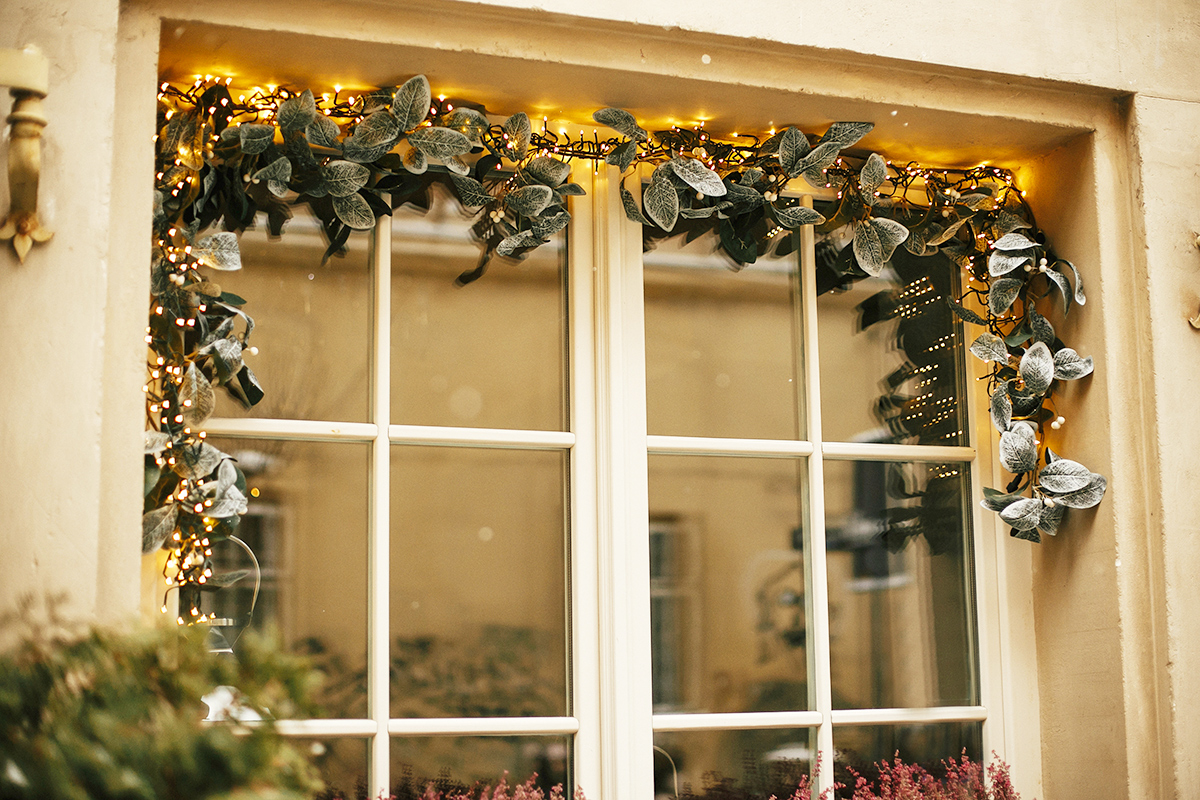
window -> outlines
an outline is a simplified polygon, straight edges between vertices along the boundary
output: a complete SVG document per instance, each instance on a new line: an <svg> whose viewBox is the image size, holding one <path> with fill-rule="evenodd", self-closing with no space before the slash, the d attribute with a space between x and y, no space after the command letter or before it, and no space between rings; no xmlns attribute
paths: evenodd
<svg viewBox="0 0 1200 800"><path fill-rule="evenodd" d="M717 256L707 235L658 241L643 255L643 233L625 219L613 176L578 166L576 178L590 193L574 200L569 231L519 264L495 263L482 281L456 289L453 278L474 266L477 253L453 200L434 191L423 214L408 207L326 265L318 226L298 217L281 244L244 237L245 270L222 279L223 288L253 299L265 401L249 416L226 405L208 426L212 443L240 459L256 494L257 529L270 554L270 611L290 643L311 653L330 678L322 719L285 721L284 732L316 740L327 779L347 793L365 775L369 794L445 774L460 782L539 773L544 783L579 783L591 798L644 798L702 786L711 772L780 792L821 758L826 781L836 765L902 754L919 760L982 751L985 719L977 642L972 529L975 455L964 432L962 339L943 302L953 271L900 255L886 278L850 282L837 262L837 240L782 234L776 255L737 275Z"/></svg>

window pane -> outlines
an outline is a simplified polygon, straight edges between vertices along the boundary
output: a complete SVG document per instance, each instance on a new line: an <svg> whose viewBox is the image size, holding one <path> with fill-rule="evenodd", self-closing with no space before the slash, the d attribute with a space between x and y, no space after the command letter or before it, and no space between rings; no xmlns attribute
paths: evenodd
<svg viewBox="0 0 1200 800"><path fill-rule="evenodd" d="M369 236L352 235L344 257L332 257L322 265L326 244L319 224L305 208L295 207L295 218L288 222L283 240L270 242L265 228L250 229L241 238L243 270L212 273L222 290L246 298L245 312L256 322L249 342L260 349L260 355L244 354L245 362L259 379L266 394L261 402L248 411L222 389L217 392L216 416L358 421L368 420L368 374L370 350L370 287L368 251ZM235 328L242 330L240 319Z"/></svg>
<svg viewBox="0 0 1200 800"><path fill-rule="evenodd" d="M530 716L567 714L567 669L565 456L558 452L395 446L392 458L391 554L392 717Z"/></svg>
<svg viewBox="0 0 1200 800"><path fill-rule="evenodd" d="M801 527L802 463L786 459L650 456L649 475L654 702L657 710L699 712L806 710L810 707L807 674L805 575Z"/></svg>
<svg viewBox="0 0 1200 800"><path fill-rule="evenodd" d="M847 768L851 768L878 786L878 764L883 761L891 761L897 756L908 764L919 764L934 776L939 778L945 775L944 760L951 758L959 759L965 753L975 763L980 763L982 758L982 722L958 722L917 725L838 726L834 730L835 760L835 778L849 787L840 795L848 798L856 780Z"/></svg>
<svg viewBox="0 0 1200 800"><path fill-rule="evenodd" d="M370 448L364 444L209 438L209 443L236 458L251 492L248 509L235 534L253 550L262 574L261 588L253 617L254 628L277 627L289 648L309 654L327 678L319 700L327 717L365 717L367 606L367 474ZM220 616L243 620L252 607L254 575L204 598ZM218 542L213 549L218 573L230 569L254 569L248 555L233 542ZM234 642L235 628L227 638Z"/></svg>
<svg viewBox="0 0 1200 800"><path fill-rule="evenodd" d="M825 460L827 548L829 586L832 690L834 708L921 707L976 704L978 698L974 629L974 592L968 530L969 494L964 465Z"/></svg>
<svg viewBox="0 0 1200 800"><path fill-rule="evenodd" d="M315 796L314 800L356 800L360 797L367 798L367 763L369 740L358 738L342 738L329 740L313 740L310 745L312 760L325 784L325 790ZM297 742L298 747L305 747L304 742Z"/></svg>
<svg viewBox="0 0 1200 800"><path fill-rule="evenodd" d="M680 236L657 242L654 249L644 254L646 360L647 378L647 422L649 434L718 437L796 439L799 434L799 362L797 329L796 256L765 258L735 274L727 257L716 251L717 237L708 232L686 245Z"/></svg>
<svg viewBox="0 0 1200 800"><path fill-rule="evenodd" d="M430 782L444 792L468 790L477 784L494 787L504 777L510 787L524 783L536 774L534 784L548 795L551 788L561 784L569 797L572 789L569 783L572 757L572 736L476 737L393 737L391 741L391 758L392 794L399 800L419 800Z"/></svg>
<svg viewBox="0 0 1200 800"><path fill-rule="evenodd" d="M955 294L958 268L944 256L915 257L901 247L896 250L889 265L878 278L838 275L849 266L837 257L839 246L848 254L850 246L836 234L817 243L819 341L823 438L827 441L854 441L944 445L965 445L962 329L944 299Z"/></svg>
<svg viewBox="0 0 1200 800"><path fill-rule="evenodd" d="M664 732L655 733L654 777L656 797L736 798L792 797L800 782L810 775L816 750L815 730L800 729Z"/></svg>
<svg viewBox="0 0 1200 800"><path fill-rule="evenodd" d="M457 276L475 269L481 253L470 232L470 222L456 202L439 186L435 185L430 210L423 215L407 205L394 214L392 246L392 422L398 424L564 430L566 425L566 367L565 234L560 233L519 262L494 257L484 278L464 286L455 285Z"/></svg>

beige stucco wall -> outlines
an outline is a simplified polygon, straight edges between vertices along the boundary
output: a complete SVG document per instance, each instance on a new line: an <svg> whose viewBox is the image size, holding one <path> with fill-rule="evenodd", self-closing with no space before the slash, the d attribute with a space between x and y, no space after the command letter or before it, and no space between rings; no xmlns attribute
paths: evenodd
<svg viewBox="0 0 1200 800"><path fill-rule="evenodd" d="M851 101L885 121L888 107L911 112L912 129L880 128L876 146L909 147L918 130L944 154L972 154L987 128L953 115L972 114L1033 143L1024 166L1041 224L1088 274L1090 303L1065 329L1100 362L1097 377L1074 393L1079 406L1063 433L1064 446L1112 479L1105 504L1033 552L1032 591L1011 601L1016 610L1032 599L1037 656L1036 693L1040 698L1043 784L1027 793L1056 798L1188 796L1200 776L1200 717L1190 710L1200 682L1196 546L1200 499L1190 479L1200 466L1192 414L1200 336L1183 321L1200 305L1200 252L1195 247L1199 107L1200 5L1182 0L1146 4L1010 2L1001 5L867 2L852 10L853 20L833 20L829 5L772 0L735 12L715 1L576 5L560 0L539 2L438 3L431 11L374 5L291 3L285 15L278 3L128 4L120 17L114 0L16 1L3 6L0 47L38 43L52 62L41 196L45 219L58 235L20 266L7 248L0 251L0 361L6 376L0 392L0 510L3 514L0 609L28 591L70 589L76 609L105 618L133 612L137 595L138 450L146 243L152 94L134 89L154 83L159 15L359 38L512 56L564 65L596 65L659 76L650 81L577 83L579 93L647 100L667 85L686 114L702 99L726 109L767 107L787 87L790 107L814 109L813 95L827 96L831 116Z"/></svg>

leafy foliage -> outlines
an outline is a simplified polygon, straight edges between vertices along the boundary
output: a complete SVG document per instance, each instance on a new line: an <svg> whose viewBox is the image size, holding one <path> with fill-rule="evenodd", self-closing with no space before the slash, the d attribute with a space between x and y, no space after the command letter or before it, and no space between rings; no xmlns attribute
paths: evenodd
<svg viewBox="0 0 1200 800"><path fill-rule="evenodd" d="M249 796L304 800L321 786L302 753L268 724L253 727L201 724L206 711L199 699L217 686L238 686L240 703L267 718L311 712L308 696L312 674L305 661L283 654L250 634L242 638L237 661L211 657L198 628L122 634L96 629L76 634L38 621L18 649L0 658L0 796L14 800L54 798L64 800L120 800L164 798L224 800Z"/></svg>

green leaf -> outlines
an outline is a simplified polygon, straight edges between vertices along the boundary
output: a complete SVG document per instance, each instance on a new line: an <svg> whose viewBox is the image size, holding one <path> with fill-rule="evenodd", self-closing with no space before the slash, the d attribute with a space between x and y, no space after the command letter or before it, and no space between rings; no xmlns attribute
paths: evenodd
<svg viewBox="0 0 1200 800"><path fill-rule="evenodd" d="M180 507L174 503L170 503L143 514L143 529L142 554L146 555L154 552L159 549L175 529Z"/></svg>
<svg viewBox="0 0 1200 800"><path fill-rule="evenodd" d="M558 187L570 176L571 168L568 163L548 156L539 156L529 161L521 171L526 178L551 188Z"/></svg>
<svg viewBox="0 0 1200 800"><path fill-rule="evenodd" d="M730 219L721 220L719 228L720 241L723 248L739 265L747 265L755 263L758 256L757 242L739 237Z"/></svg>
<svg viewBox="0 0 1200 800"><path fill-rule="evenodd" d="M988 305L992 314L1000 315L1009 309L1024 287L1024 281L1016 278L1002 278L992 283L988 296Z"/></svg>
<svg viewBox="0 0 1200 800"><path fill-rule="evenodd" d="M772 206L772 212L777 222L785 228L792 229L806 225L813 225L820 224L825 221L825 217L814 209L801 205L782 207Z"/></svg>
<svg viewBox="0 0 1200 800"><path fill-rule="evenodd" d="M990 255L988 262L989 274L994 277L1005 275L1032 261L1032 256L1028 254L1020 254L1012 255L996 250Z"/></svg>
<svg viewBox="0 0 1200 800"><path fill-rule="evenodd" d="M1027 531L1037 528L1044 506L1041 500L1036 498L1024 498L1008 506L1000 512L1000 517L1015 529L1019 531Z"/></svg>
<svg viewBox="0 0 1200 800"><path fill-rule="evenodd" d="M963 321L979 325L987 325L987 320L983 317L975 312L967 308L951 297L947 296L945 299L947 303L956 315Z"/></svg>
<svg viewBox="0 0 1200 800"><path fill-rule="evenodd" d="M506 143L509 157L515 161L523 160L528 150L532 135L531 125L526 112L520 112L511 116L505 121L503 129L507 137Z"/></svg>
<svg viewBox="0 0 1200 800"><path fill-rule="evenodd" d="M264 397L264 393L257 378L249 367L243 366L237 374L237 378L243 397L243 403L248 408L253 406L259 402Z"/></svg>
<svg viewBox="0 0 1200 800"><path fill-rule="evenodd" d="M324 114L317 114L314 119L306 128L306 135L309 142L322 147L333 148L339 147L340 130L336 122Z"/></svg>
<svg viewBox="0 0 1200 800"><path fill-rule="evenodd" d="M1036 247L1036 243L1019 233L1012 232L1005 235L995 242L993 246L996 251L1019 251L1028 250Z"/></svg>
<svg viewBox="0 0 1200 800"><path fill-rule="evenodd" d="M851 147L874 128L874 123L864 122L834 122L817 143L833 142L838 144L842 149Z"/></svg>
<svg viewBox="0 0 1200 800"><path fill-rule="evenodd" d="M505 197L505 205L515 213L528 217L534 217L541 213L549 204L553 198L553 192L548 186L540 185L530 185L510 191Z"/></svg>
<svg viewBox="0 0 1200 800"><path fill-rule="evenodd" d="M795 178L803 171L802 160L811 152L811 146L803 133L794 127L788 127L779 137L778 142L777 157L785 173L790 178Z"/></svg>
<svg viewBox="0 0 1200 800"><path fill-rule="evenodd" d="M727 190L719 175L714 171L705 166L699 159L683 157L674 157L667 163L677 176L698 192L707 196L718 197L726 195Z"/></svg>
<svg viewBox="0 0 1200 800"><path fill-rule="evenodd" d="M1019 474L1031 471L1037 467L1037 446L1033 427L1027 423L1019 422L1013 424L1009 430L1001 434L999 447L1001 464L1011 473Z"/></svg>
<svg viewBox="0 0 1200 800"><path fill-rule="evenodd" d="M1091 474L1087 467L1077 462L1066 459L1059 459L1043 467L1039 475L1039 485L1045 490L1056 493L1069 493L1082 490L1091 484Z"/></svg>
<svg viewBox="0 0 1200 800"><path fill-rule="evenodd" d="M1072 380L1081 378L1093 372L1094 364L1092 357L1081 358L1075 350L1070 348L1063 348L1054 354L1053 364L1054 368L1054 375L1055 379Z"/></svg>
<svg viewBox="0 0 1200 800"><path fill-rule="evenodd" d="M869 202L874 201L874 194L884 182L887 176L887 168L884 159L876 153L872 153L866 161L860 172L859 182L864 198Z"/></svg>
<svg viewBox="0 0 1200 800"><path fill-rule="evenodd" d="M301 95L292 97L280 104L276 116L280 128L285 131L302 130L308 127L315 120L317 113L314 98L312 92L306 89Z"/></svg>
<svg viewBox="0 0 1200 800"><path fill-rule="evenodd" d="M652 223L646 218L633 195L622 182L620 185L620 192L623 206L627 219L635 223L646 226Z"/></svg>
<svg viewBox="0 0 1200 800"><path fill-rule="evenodd" d="M396 91L390 111L403 132L414 131L427 117L431 110L432 97L429 83L425 75L417 75L410 79Z"/></svg>
<svg viewBox="0 0 1200 800"><path fill-rule="evenodd" d="M355 193L366 184L370 176L370 170L363 165L343 160L328 162L321 170L321 174L326 184L328 193L335 197L345 197Z"/></svg>
<svg viewBox="0 0 1200 800"><path fill-rule="evenodd" d="M215 404L215 394L209 381L194 362L188 366L178 390L178 399L181 406L180 412L186 426L196 429L200 428L205 420L212 414Z"/></svg>
<svg viewBox="0 0 1200 800"><path fill-rule="evenodd" d="M990 416L993 426L1001 433L1006 432L1011 425L1012 417L1012 403L1008 393L1007 384L1001 384L992 395L990 399Z"/></svg>
<svg viewBox="0 0 1200 800"><path fill-rule="evenodd" d="M273 126L253 123L239 125L238 129L241 149L244 154L251 155L262 153L272 142L275 130Z"/></svg>
<svg viewBox="0 0 1200 800"><path fill-rule="evenodd" d="M612 149L605 157L605 163L617 166L622 173L626 171L636 158L638 153L636 140L630 140L619 145Z"/></svg>
<svg viewBox="0 0 1200 800"><path fill-rule="evenodd" d="M679 212L679 200L675 189L668 179L661 177L657 171L655 177L645 191L643 197L643 205L645 213L656 224L665 231L669 232L674 228Z"/></svg>
<svg viewBox="0 0 1200 800"><path fill-rule="evenodd" d="M466 107L460 107L452 110L444 119L445 126L463 133L472 143L479 143L490 126L486 118L476 110Z"/></svg>
<svg viewBox="0 0 1200 800"><path fill-rule="evenodd" d="M349 227L355 230L368 230L375 227L375 217L367 201L357 193L343 197L332 197L332 203L335 213L339 220Z"/></svg>
<svg viewBox="0 0 1200 800"><path fill-rule="evenodd" d="M1053 379L1055 370L1053 358L1045 342L1037 342L1026 351L1020 362L1019 371L1028 391L1038 395L1045 393Z"/></svg>
<svg viewBox="0 0 1200 800"><path fill-rule="evenodd" d="M484 206L491 202L494 198L488 193L480 182L471 177L452 174L451 179L461 204L467 208L476 208Z"/></svg>
<svg viewBox="0 0 1200 800"><path fill-rule="evenodd" d="M1028 530L1020 530L1014 527L1010 529L1010 536L1019 539L1030 541L1034 543L1041 543L1041 538L1036 529Z"/></svg>
<svg viewBox="0 0 1200 800"><path fill-rule="evenodd" d="M983 332L970 346L970 352L984 361L994 361L1003 364L1007 363L1009 356L1007 348L1003 340L990 332Z"/></svg>
<svg viewBox="0 0 1200 800"><path fill-rule="evenodd" d="M592 114L593 121L610 128L636 141L644 141L648 139L648 133L638 125L636 119L628 112L621 109L608 107L598 110Z"/></svg>
<svg viewBox="0 0 1200 800"><path fill-rule="evenodd" d="M1102 500L1107 488L1107 482L1105 476L1091 472L1089 484L1085 488L1055 498L1055 502L1069 508L1083 509L1095 506Z"/></svg>
<svg viewBox="0 0 1200 800"><path fill-rule="evenodd" d="M411 132L407 137L410 144L423 152L426 156L442 160L470 152L472 146L470 140L464 135L458 131L442 127L423 127Z"/></svg>
<svg viewBox="0 0 1200 800"><path fill-rule="evenodd" d="M237 235L232 232L221 232L204 238L198 241L192 250L192 255L204 265L214 269L225 271L235 271L241 269L241 263Z"/></svg>

